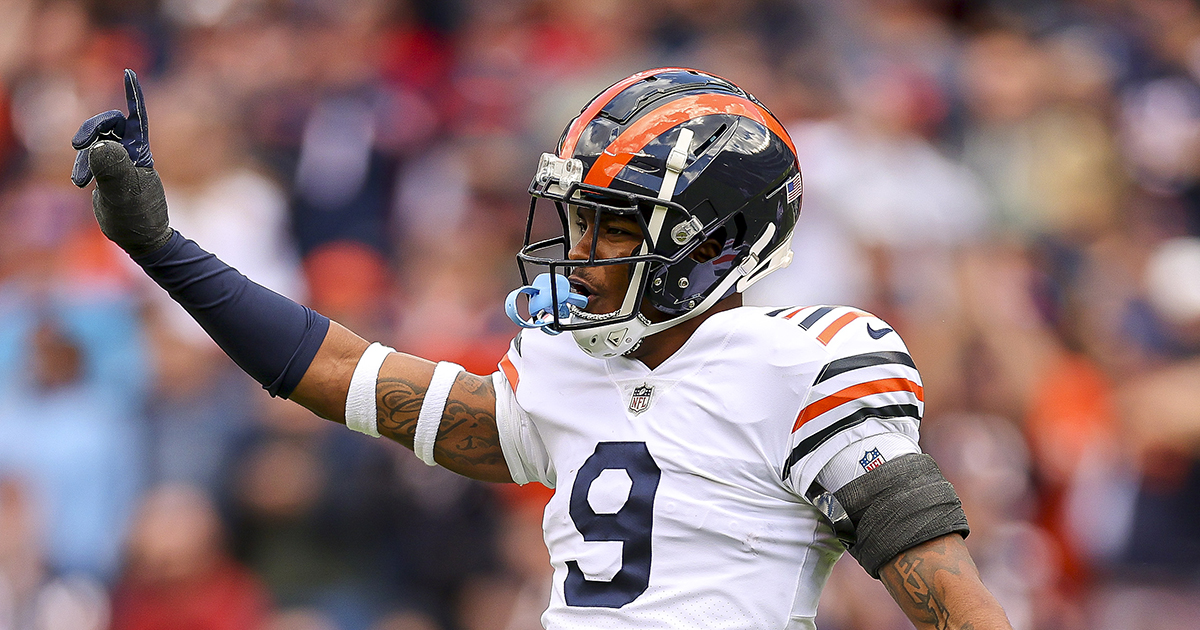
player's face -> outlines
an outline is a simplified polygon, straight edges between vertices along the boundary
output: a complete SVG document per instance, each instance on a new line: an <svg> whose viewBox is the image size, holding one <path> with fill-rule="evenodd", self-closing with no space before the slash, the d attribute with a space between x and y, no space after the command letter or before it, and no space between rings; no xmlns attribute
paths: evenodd
<svg viewBox="0 0 1200 630"><path fill-rule="evenodd" d="M582 236L567 255L570 260L585 260L589 258L592 241L596 238L596 259L604 259L630 256L643 243L642 230L635 219L603 213L599 225L595 225L595 210L581 209L576 216L577 226ZM611 313L620 309L630 280L630 265L604 265L574 268L569 277L573 291L590 298L585 311L597 314Z"/></svg>

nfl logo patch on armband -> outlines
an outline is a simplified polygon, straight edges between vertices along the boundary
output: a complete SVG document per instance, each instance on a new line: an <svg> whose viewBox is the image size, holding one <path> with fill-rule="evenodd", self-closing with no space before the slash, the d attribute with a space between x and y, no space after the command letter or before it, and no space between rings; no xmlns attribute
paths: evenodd
<svg viewBox="0 0 1200 630"><path fill-rule="evenodd" d="M636 415L646 411L650 405L654 387L644 384L637 387L633 390L628 410Z"/></svg>
<svg viewBox="0 0 1200 630"><path fill-rule="evenodd" d="M886 461L880 452L876 447L865 453L863 458L860 461L860 465L868 472L870 472L877 468Z"/></svg>

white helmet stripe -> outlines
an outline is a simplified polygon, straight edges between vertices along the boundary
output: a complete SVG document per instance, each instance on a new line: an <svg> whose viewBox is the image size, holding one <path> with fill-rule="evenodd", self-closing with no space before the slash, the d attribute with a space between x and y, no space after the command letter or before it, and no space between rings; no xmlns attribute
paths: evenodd
<svg viewBox="0 0 1200 630"><path fill-rule="evenodd" d="M686 166L686 157L694 135L693 130L687 127L679 129L679 135L666 162L666 169L658 198L665 201L671 201L680 174ZM621 316L633 313L640 305L636 303L640 287L647 267L647 263L636 263L620 311ZM667 210L664 206L655 206L648 224L647 239L637 254L642 255L649 253L652 247L656 246L666 218Z"/></svg>

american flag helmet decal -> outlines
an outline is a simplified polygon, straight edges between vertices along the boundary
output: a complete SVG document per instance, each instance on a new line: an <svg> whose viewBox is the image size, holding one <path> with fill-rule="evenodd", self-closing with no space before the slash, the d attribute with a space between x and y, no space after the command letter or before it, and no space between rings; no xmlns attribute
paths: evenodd
<svg viewBox="0 0 1200 630"><path fill-rule="evenodd" d="M787 201L789 203L793 202L801 196L802 192L802 182L801 175L798 171L786 184Z"/></svg>

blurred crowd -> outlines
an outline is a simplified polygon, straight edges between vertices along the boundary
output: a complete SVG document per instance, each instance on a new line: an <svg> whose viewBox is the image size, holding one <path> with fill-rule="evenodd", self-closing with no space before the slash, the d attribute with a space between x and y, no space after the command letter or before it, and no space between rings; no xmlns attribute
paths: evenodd
<svg viewBox="0 0 1200 630"><path fill-rule="evenodd" d="M121 69L136 69L146 91L152 146L176 228L253 279L398 349L490 374L516 329L503 315L502 297L520 282L514 259L525 225L528 183L538 158L591 96L630 72L668 64L697 67L728 77L759 96L790 129L807 184L792 265L751 289L751 304L854 304L883 317L903 334L922 373L928 398L922 440L960 492L973 530L967 544L1016 629L1184 630L1200 627L1200 2L1177 0L0 0L0 454L0 630L533 630L549 593L549 568L539 526L547 490L477 484L425 466L396 444L361 437L261 391L94 226L88 193L70 185L71 134L90 114L124 106ZM845 558L834 570L820 610L821 630L889 630L910 627L879 584Z"/></svg>

